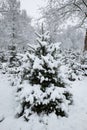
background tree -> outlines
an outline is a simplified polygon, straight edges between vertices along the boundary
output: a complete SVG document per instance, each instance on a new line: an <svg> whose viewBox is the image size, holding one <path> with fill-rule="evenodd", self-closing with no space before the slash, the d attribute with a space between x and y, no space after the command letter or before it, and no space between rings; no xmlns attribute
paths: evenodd
<svg viewBox="0 0 87 130"><path fill-rule="evenodd" d="M49 19L53 19L54 23L52 22L55 27L56 28L58 29L59 27L59 25L62 21L62 24L65 20L66 22L68 18L68 21L71 17L75 22L75 18L78 22L77 21L78 26L80 26L85 25L86 28L87 23L86 25L87 18L87 1L85 0L66 0L68 1L64 0L59 0L61 1L55 0L49 0L48 2L47 9L45 11L45 15L48 20L48 18L49 16ZM47 22L50 22L51 24L50 20ZM85 50L86 50L85 46L84 49ZM52 28L52 23L51 25Z"/></svg>
<svg viewBox="0 0 87 130"><path fill-rule="evenodd" d="M32 42L33 44L33 40L34 41L32 37L34 36L34 30L32 26L31 25L31 18L27 16L27 14L25 10L21 10L20 7L20 1L16 0L5 0L7 1L3 1L1 7L1 13L2 17L1 18L1 22L0 22L2 26L0 27L3 29L1 29L3 36L1 35L2 40L1 42L3 45L3 42L5 46L8 46L10 44L14 45L15 44L19 47L27 46L25 45L29 42Z"/></svg>

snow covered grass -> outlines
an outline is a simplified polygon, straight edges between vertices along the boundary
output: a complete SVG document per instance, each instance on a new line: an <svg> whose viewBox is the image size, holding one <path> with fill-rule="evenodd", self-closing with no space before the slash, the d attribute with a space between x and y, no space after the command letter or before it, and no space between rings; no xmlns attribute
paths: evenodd
<svg viewBox="0 0 87 130"><path fill-rule="evenodd" d="M55 129L56 130L87 130L87 95L87 77L85 77L82 81L78 81L72 82L72 91L74 103L73 104L69 109L69 115L66 119L66 117L58 117L53 113L48 116L44 115L39 117L35 114L31 116L29 121L28 122L24 121L24 117L23 119L22 117L17 119L15 116L15 111L17 104L15 100L14 99L14 90L12 86L10 86L10 81L9 83L8 78L6 75L0 74L0 121L1 119L0 126L0 130L51 130Z"/></svg>

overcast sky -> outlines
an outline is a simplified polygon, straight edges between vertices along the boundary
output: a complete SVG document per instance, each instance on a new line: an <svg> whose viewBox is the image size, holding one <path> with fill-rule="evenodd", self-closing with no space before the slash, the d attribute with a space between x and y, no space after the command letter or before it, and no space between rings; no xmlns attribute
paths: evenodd
<svg viewBox="0 0 87 130"><path fill-rule="evenodd" d="M35 18L35 19L39 17L39 15L40 15L38 10L41 6L42 7L46 5L46 0L19 0L21 1L21 5L22 9L26 9L28 14L29 15L34 18Z"/></svg>

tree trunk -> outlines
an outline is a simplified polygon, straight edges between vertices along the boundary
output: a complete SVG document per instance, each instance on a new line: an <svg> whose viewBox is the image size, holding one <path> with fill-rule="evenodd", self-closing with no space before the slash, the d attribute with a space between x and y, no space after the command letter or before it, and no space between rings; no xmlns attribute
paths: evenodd
<svg viewBox="0 0 87 130"><path fill-rule="evenodd" d="M87 51L87 30L86 28L86 32L84 44L84 51Z"/></svg>

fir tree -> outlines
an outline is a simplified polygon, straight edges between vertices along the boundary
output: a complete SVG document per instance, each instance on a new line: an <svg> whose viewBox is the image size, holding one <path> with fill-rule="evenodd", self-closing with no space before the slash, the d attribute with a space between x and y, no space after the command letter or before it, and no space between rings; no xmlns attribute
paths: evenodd
<svg viewBox="0 0 87 130"><path fill-rule="evenodd" d="M18 97L22 97L20 98L21 106L21 112L19 112L19 116L24 115L25 119L28 120L29 116L30 115L34 113L41 114L47 114L47 115L53 112L58 116L58 115L62 116L66 116L66 112L64 108L64 105L67 104L67 105L71 103L71 94L67 91L65 82L62 79L59 75L59 67L58 62L59 64L56 54L59 48L59 44L54 44L50 43L50 37L48 32L44 32L43 27L42 25L42 33L41 35L37 33L36 33L38 37L37 40L37 45L34 47L33 47L29 45L29 51L27 54L27 56L30 62L29 66L26 68L25 66L22 76L22 81L20 86L17 91L18 93ZM26 80L28 81L28 84L24 84L23 81Z"/></svg>

